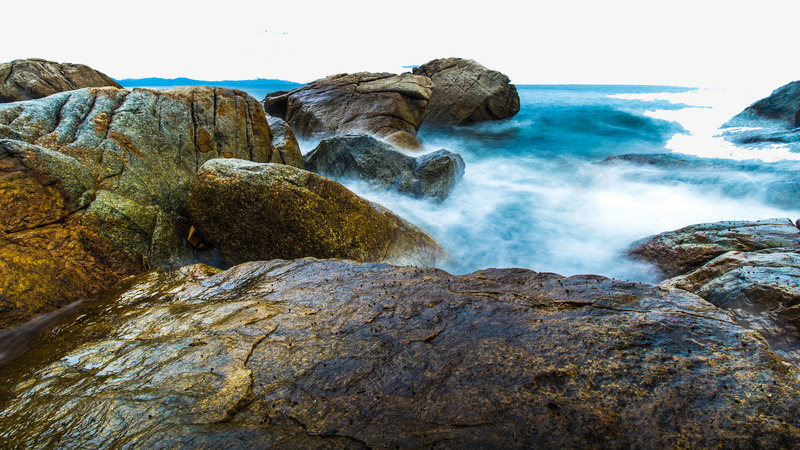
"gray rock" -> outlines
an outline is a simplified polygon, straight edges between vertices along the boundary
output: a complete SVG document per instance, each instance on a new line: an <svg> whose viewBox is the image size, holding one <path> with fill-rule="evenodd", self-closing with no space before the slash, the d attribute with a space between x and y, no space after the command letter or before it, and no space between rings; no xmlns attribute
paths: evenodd
<svg viewBox="0 0 800 450"><path fill-rule="evenodd" d="M4 80L0 87L0 103L21 101L42 98L56 93L91 87L109 87L123 88L119 84L104 74L82 64L57 63L40 59L24 59L22 60L15 60L9 63L0 63L0 80Z"/></svg>
<svg viewBox="0 0 800 450"><path fill-rule="evenodd" d="M666 288L679 288L695 293L715 305L731 312L742 323L764 336L775 351L796 363L800 363L800 255L797 248L777 248L751 252L731 251L716 258L688 274L666 280L659 285Z"/></svg>
<svg viewBox="0 0 800 450"><path fill-rule="evenodd" d="M457 58L446 58L433 60L413 70L413 74L428 76L433 82L434 86L426 115L425 123L435 125L463 125L484 121L510 118L520 111L520 100L515 86L509 82L508 76L494 70L490 70L473 60Z"/></svg>
<svg viewBox="0 0 800 450"><path fill-rule="evenodd" d="M362 72L353 74L341 74L314 81L296 89L268 94L262 103L268 114L286 120L298 137L310 139L321 139L339 134L366 133L406 148L416 149L421 147L416 135L424 116L431 93L432 83L428 77L409 74L371 73Z"/></svg>
<svg viewBox="0 0 800 450"><path fill-rule="evenodd" d="M247 263L221 273L198 265L171 272L152 272L127 281L94 303L84 304L80 319L56 326L41 335L27 354L0 370L0 440L10 448L154 447L319 448L476 448L480 447L557 448L673 448L678 447L787 448L800 440L800 371L778 359L759 335L734 323L727 314L690 293L592 276L564 277L518 269L487 270L456 277L439 270L337 261L298 260Z"/></svg>
<svg viewBox="0 0 800 450"><path fill-rule="evenodd" d="M720 127L726 130L722 133L726 139L738 144L779 143L789 144L796 149L800 140L800 81L795 81L777 89L769 96L754 103ZM739 130L727 128L746 127L747 129Z"/></svg>
<svg viewBox="0 0 800 450"><path fill-rule="evenodd" d="M800 230L788 219L768 219L756 221L726 221L693 225L669 232L663 233L643 239L632 244L626 253L632 258L652 263L666 278L684 274L697 268L718 256L729 251L752 251L783 247L794 248L800 245Z"/></svg>
<svg viewBox="0 0 800 450"><path fill-rule="evenodd" d="M399 151L390 145L365 135L344 135L323 140L313 151L305 156L306 169L337 179L350 178L365 180L375 188L393 190L419 198L425 198L438 201L446 199L458 181L463 177L465 166L461 156L443 149L415 158Z"/></svg>
<svg viewBox="0 0 800 450"><path fill-rule="evenodd" d="M207 159L229 157L303 165L300 153L281 152L272 145L272 133L260 104L244 92L219 88L195 87L160 91L141 89L130 91L110 87L90 88L55 94L39 100L0 104L0 206L0 260L4 264L0 273L0 328L15 324L79 298L90 297L131 274L153 267L174 268L195 260L195 251L186 241L190 228L185 204L197 170Z"/></svg>
<svg viewBox="0 0 800 450"><path fill-rule="evenodd" d="M430 266L445 256L444 250L427 234L390 212L355 195L339 183L316 174L289 166L276 164L262 164L233 159L217 159L205 163L197 175L188 199L188 208L192 222L204 237L218 249L229 265L248 261L274 259L291 259L311 256L319 258L344 258L362 261L376 261Z"/></svg>

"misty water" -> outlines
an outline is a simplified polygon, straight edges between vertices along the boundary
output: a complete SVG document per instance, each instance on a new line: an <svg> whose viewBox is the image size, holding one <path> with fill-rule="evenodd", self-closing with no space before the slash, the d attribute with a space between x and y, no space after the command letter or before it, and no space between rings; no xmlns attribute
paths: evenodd
<svg viewBox="0 0 800 450"><path fill-rule="evenodd" d="M358 194L385 206L432 234L454 257L441 267L455 275L485 268L520 267L566 275L589 273L637 281L658 281L650 267L624 258L624 250L635 240L692 224L725 220L755 220L777 217L798 218L798 207L765 202L767 184L778 179L770 164L792 171L800 168L793 160L797 155L777 146L737 147L716 136L719 126L756 98L743 103L732 102L730 91L648 86L518 86L522 106L520 113L510 120L443 129L422 127L418 136L429 151L445 148L463 155L466 165L465 177L442 204L371 189L357 180L338 180ZM629 164L602 164L603 159L617 155L668 153L734 160L761 159L740 169L721 169L699 173L679 168ZM304 153L313 149L314 142L300 142Z"/></svg>

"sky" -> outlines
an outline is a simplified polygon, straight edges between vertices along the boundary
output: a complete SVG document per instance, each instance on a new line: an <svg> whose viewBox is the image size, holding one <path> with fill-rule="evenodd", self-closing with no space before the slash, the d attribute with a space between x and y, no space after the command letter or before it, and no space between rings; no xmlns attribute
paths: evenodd
<svg viewBox="0 0 800 450"><path fill-rule="evenodd" d="M364 71L398 73L436 58L454 56L469 58L508 75L516 84L652 84L707 87L756 86L767 94L785 83L800 79L800 60L796 54L796 0L723 1L711 0L630 1L626 0L584 0L447 2L434 0L415 2L267 0L184 1L142 0L137 2L40 0L7 2L3 7L4 24L0 28L0 62L32 57L86 64L114 78L183 77L207 80L270 78L306 82L336 73Z"/></svg>

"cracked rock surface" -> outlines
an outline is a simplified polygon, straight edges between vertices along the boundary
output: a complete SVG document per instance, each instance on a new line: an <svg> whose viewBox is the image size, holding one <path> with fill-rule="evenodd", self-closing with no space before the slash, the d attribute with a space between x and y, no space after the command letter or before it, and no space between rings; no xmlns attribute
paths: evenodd
<svg viewBox="0 0 800 450"><path fill-rule="evenodd" d="M75 299L93 295L131 274L155 267L174 268L193 261L193 251L186 241L189 230L186 207L189 189L199 167L212 158L238 158L303 166L299 149L282 151L273 145L270 127L259 103L242 91L204 87L188 87L162 91L143 89L126 90L108 87L90 88L55 94L46 98L0 105L0 298L0 329L14 325L40 313L50 311Z"/></svg>
<svg viewBox="0 0 800 450"><path fill-rule="evenodd" d="M439 126L458 125L467 125L473 123L510 118L520 111L520 100L516 88L505 74L487 68L473 60L458 58L446 58L433 60L413 70L413 74L428 76L432 81L434 86L427 109L425 123Z"/></svg>
<svg viewBox="0 0 800 450"><path fill-rule="evenodd" d="M299 137L309 139L321 139L339 134L367 133L404 148L416 149L422 146L415 137L422 121L431 95L432 83L428 77L407 73L401 74L360 72L352 74L340 74L314 81L296 89L268 94L262 103L268 114L284 119Z"/></svg>
<svg viewBox="0 0 800 450"><path fill-rule="evenodd" d="M634 242L627 252L630 257L651 263L660 271L664 278L682 275L697 268L728 251L755 251L764 249L785 247L792 248L800 246L800 231L788 218L754 221L725 221L692 225L673 231L663 233Z"/></svg>
<svg viewBox="0 0 800 450"><path fill-rule="evenodd" d="M122 88L119 84L104 74L82 64L59 63L38 59L22 59L6 63L0 63L0 103L21 101L41 98L57 93L89 87L102 87L106 86Z"/></svg>
<svg viewBox="0 0 800 450"><path fill-rule="evenodd" d="M344 258L362 261L431 266L445 257L445 250L423 231L387 210L356 195L337 182L314 173L286 165L257 163L235 159L214 159L203 165L194 182L188 200L190 218L202 235L215 245L229 265L250 261L307 257L328 258Z"/></svg>
<svg viewBox="0 0 800 450"><path fill-rule="evenodd" d="M332 260L249 262L222 272L199 265L168 272L154 271L126 281L84 308L79 318L54 327L39 337L28 354L0 371L0 438L11 447L84 448L88 446L263 447L509 447L787 447L800 440L798 369L781 361L759 335L736 324L728 314L690 293L594 276L565 277L519 269L486 270L455 277L440 270Z"/></svg>

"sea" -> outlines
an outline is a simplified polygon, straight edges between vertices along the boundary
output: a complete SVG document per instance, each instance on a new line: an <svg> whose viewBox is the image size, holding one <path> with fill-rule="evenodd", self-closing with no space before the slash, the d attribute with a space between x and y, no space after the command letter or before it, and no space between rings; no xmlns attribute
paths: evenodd
<svg viewBox="0 0 800 450"><path fill-rule="evenodd" d="M800 219L800 202L767 202L769 184L776 180L775 167L800 171L800 154L778 144L736 146L722 138L720 126L747 106L779 86L771 86L758 98L749 91L713 88L622 85L516 85L521 99L521 111L511 119L468 126L437 128L423 125L418 135L427 152L444 148L462 155L466 165L464 177L444 202L437 203L371 188L359 180L337 180L361 196L385 206L431 234L452 256L440 268L457 275L482 269L516 267L565 275L594 274L633 281L658 282L660 277L649 265L626 258L625 251L635 240L693 224L730 220L755 220L771 218ZM728 162L717 169L698 172L691 165L612 163L604 160L625 155L651 155L656 154ZM303 154L313 150L318 142L301 140ZM263 89L250 93L260 100L265 96ZM246 86L230 86L248 91Z"/></svg>

